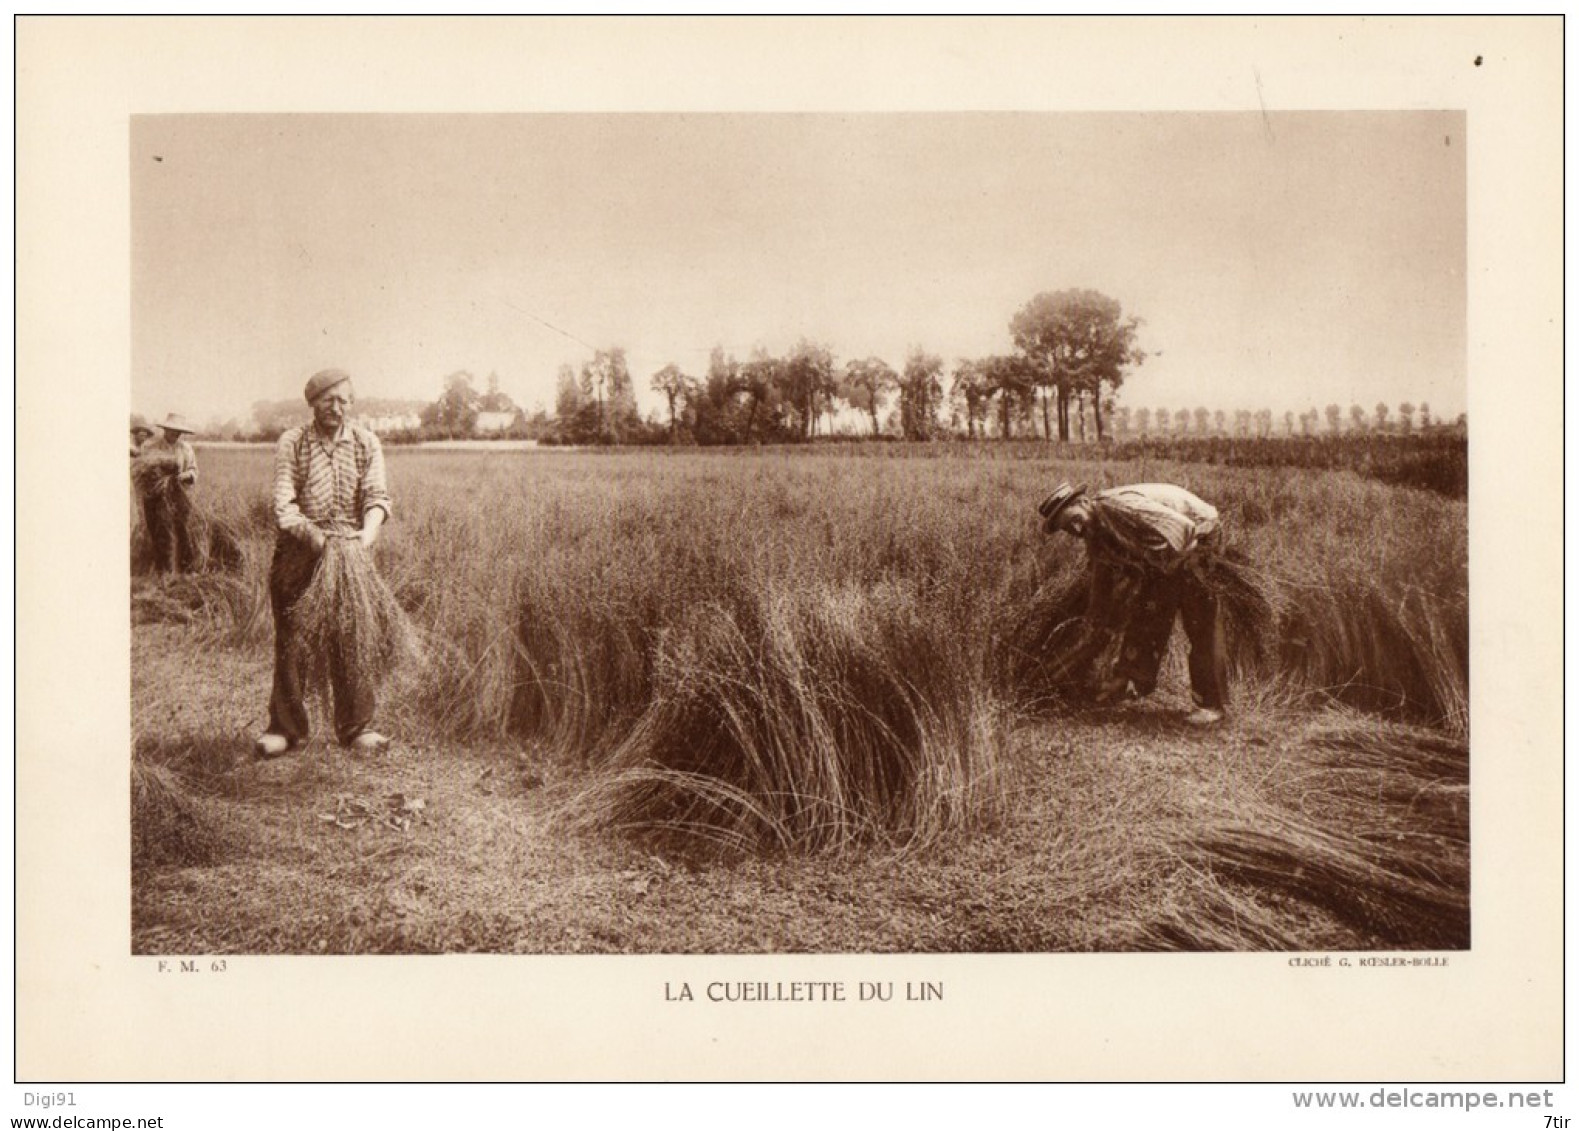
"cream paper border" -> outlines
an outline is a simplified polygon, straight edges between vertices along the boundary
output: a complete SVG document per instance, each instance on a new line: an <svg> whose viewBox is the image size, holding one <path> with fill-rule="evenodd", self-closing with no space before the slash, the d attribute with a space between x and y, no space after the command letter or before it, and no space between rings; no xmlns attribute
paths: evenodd
<svg viewBox="0 0 1579 1131"><path fill-rule="evenodd" d="M21 17L17 23L17 508L16 1019L18 1080L941 1079L1156 1080L1555 1080L1562 1074L1561 673L1560 414L1525 414L1561 398L1561 20L952 20L196 20ZM163 976L129 951L124 433L129 393L128 115L166 112L648 110L1250 110L1464 109L1468 112L1473 719L1473 948L1442 970L1290 970L1286 956L939 956L230 958L226 975ZM664 1005L664 982L732 979L943 980L947 1000L922 1007Z"/></svg>

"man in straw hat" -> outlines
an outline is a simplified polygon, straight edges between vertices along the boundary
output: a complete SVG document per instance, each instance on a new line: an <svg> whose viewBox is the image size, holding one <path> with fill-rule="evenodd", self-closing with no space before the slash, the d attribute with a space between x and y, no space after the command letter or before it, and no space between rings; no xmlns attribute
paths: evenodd
<svg viewBox="0 0 1579 1131"><path fill-rule="evenodd" d="M1153 691L1176 615L1181 618L1190 647L1189 672L1196 708L1187 721L1205 727L1223 719L1227 697L1226 651L1219 600L1207 577L1221 540L1217 508L1180 487L1169 484L1137 484L1090 493L1086 487L1063 483L1038 506L1046 533L1064 532L1080 539L1086 544L1091 580L1087 619L1102 633L1115 637L1118 654L1097 688L1098 702L1109 702L1130 694L1145 695Z"/></svg>
<svg viewBox="0 0 1579 1131"><path fill-rule="evenodd" d="M309 721L304 701L307 660L298 644L291 610L312 580L317 561L332 537L354 537L371 548L391 510L381 446L373 432L349 424L348 414L355 397L351 379L344 370L328 369L313 375L303 391L313 413L312 423L287 430L277 443L273 502L277 528L276 547L270 575L270 596L275 625L275 668L268 730L255 743L259 757L276 757L301 744L309 735ZM350 657L327 656L337 740L364 753L385 749L389 740L372 728L376 673L356 669Z"/></svg>
<svg viewBox="0 0 1579 1131"><path fill-rule="evenodd" d="M185 437L194 431L179 414L170 413L161 425L162 435L136 445L133 466L133 479L137 488L145 525L153 550L156 568L162 573L180 573L192 566L195 558L191 527L192 521L190 492L196 485L198 472L195 452ZM133 429L134 442L138 432Z"/></svg>

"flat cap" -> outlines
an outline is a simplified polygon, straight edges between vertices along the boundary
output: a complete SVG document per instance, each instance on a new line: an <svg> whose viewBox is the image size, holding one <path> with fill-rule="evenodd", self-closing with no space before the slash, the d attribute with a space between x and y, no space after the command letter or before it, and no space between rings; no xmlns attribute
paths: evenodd
<svg viewBox="0 0 1579 1131"><path fill-rule="evenodd" d="M342 369L332 368L318 371L307 382L304 392L305 398L310 405L314 400L324 392L343 382L350 380L350 375Z"/></svg>

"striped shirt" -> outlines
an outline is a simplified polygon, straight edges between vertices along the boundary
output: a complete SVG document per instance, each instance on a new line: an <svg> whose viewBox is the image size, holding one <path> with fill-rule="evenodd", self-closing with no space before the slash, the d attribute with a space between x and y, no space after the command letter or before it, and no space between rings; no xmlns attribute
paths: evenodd
<svg viewBox="0 0 1579 1131"><path fill-rule="evenodd" d="M365 515L375 507L390 515L390 503L380 442L373 432L345 424L333 440L325 440L311 424L288 429L278 441L275 464L274 509L279 531L294 531L310 524L327 531L348 533L360 529Z"/></svg>

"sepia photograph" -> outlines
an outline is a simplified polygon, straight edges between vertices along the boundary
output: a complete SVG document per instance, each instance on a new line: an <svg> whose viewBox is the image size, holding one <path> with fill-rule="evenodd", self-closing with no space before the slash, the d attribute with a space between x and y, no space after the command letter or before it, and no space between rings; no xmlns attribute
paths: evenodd
<svg viewBox="0 0 1579 1131"><path fill-rule="evenodd" d="M1256 1087L1257 1122L1340 1099L1289 1082L1561 1082L1563 1061L1561 21L1548 19L24 17L17 30L15 1074L20 1083L230 1085L237 1117L327 1127L306 1083L393 1083L364 1111L409 1127L455 1116L437 1084L543 1081L1001 1081ZM1179 1093L1132 1088L1144 1111L1167 1118Z"/></svg>
<svg viewBox="0 0 1579 1131"><path fill-rule="evenodd" d="M137 954L614 953L1461 949L1470 945L1464 114L1240 114L534 115L176 115L132 119L132 948Z"/></svg>

